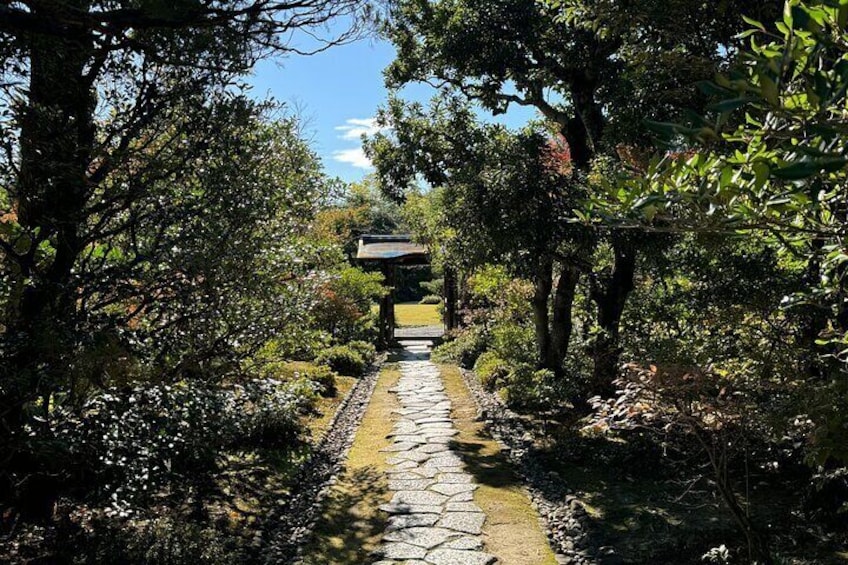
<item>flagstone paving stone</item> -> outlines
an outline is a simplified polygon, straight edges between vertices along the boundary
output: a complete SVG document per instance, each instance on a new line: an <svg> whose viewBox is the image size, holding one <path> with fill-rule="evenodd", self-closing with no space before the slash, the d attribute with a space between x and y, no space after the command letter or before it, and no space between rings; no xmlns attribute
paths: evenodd
<svg viewBox="0 0 848 565"><path fill-rule="evenodd" d="M435 525L442 516L438 513L421 513L417 514L402 514L390 516L388 522L387 531L414 527L429 526Z"/></svg>
<svg viewBox="0 0 848 565"><path fill-rule="evenodd" d="M498 561L494 556L478 551L469 551L449 549L437 549L428 553L425 559L426 562L435 565L489 565Z"/></svg>
<svg viewBox="0 0 848 565"><path fill-rule="evenodd" d="M480 534L485 520L485 514L474 512L444 512L442 519L436 524L442 527L472 534Z"/></svg>
<svg viewBox="0 0 848 565"><path fill-rule="evenodd" d="M428 549L434 548L443 544L447 541L455 539L461 535L456 532L448 529L435 527L411 527L404 529L398 530L385 534L383 539L392 542L402 542Z"/></svg>

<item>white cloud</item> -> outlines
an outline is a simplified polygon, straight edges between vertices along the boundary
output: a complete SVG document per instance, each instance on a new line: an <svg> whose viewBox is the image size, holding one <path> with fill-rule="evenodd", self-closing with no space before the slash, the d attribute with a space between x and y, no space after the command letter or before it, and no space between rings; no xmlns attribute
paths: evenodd
<svg viewBox="0 0 848 565"><path fill-rule="evenodd" d="M334 128L338 131L343 132L340 136L341 139L350 140L360 140L362 135L366 135L371 136L383 130L376 124L376 117L362 119L354 118L346 120L345 125L337 126Z"/></svg>
<svg viewBox="0 0 848 565"><path fill-rule="evenodd" d="M362 147L333 151L333 159L340 162L347 163L355 167L365 169L372 169L373 167L371 161L365 154Z"/></svg>

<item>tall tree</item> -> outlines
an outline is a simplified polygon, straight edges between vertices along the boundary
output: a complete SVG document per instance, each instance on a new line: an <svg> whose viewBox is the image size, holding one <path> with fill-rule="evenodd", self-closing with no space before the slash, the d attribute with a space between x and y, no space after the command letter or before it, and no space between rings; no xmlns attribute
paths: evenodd
<svg viewBox="0 0 848 565"><path fill-rule="evenodd" d="M4 150L0 164L0 201L3 220L0 235L5 296L0 343L0 451L11 460L24 453L22 429L37 398L46 412L54 392L66 389L78 346L87 338L98 309L90 310L91 302L117 302L109 293L126 297L145 278L162 269L162 244L172 243L171 260L187 251L172 238L173 221L186 216L167 214L181 206L194 213L227 213L210 198L196 210L197 192L234 179L217 161L227 151L239 152L220 129L244 126L254 112L239 93L239 78L260 57L271 52L299 51L288 43L297 30L315 32L335 16L357 16L358 0L309 0L293 2L258 0L176 0L172 2L113 0L24 0L0 6L0 51L5 61L2 85L2 137ZM172 286L162 285L139 300L138 308L150 308L148 302L174 295ZM353 28L341 36L313 45L317 50L357 34L356 19ZM185 265L182 278L202 285L202 278L191 279L191 265ZM223 190L216 203L238 207ZM90 284L101 284L95 301ZM121 253L121 269L111 263ZM175 191L162 190L169 182Z"/></svg>
<svg viewBox="0 0 848 565"><path fill-rule="evenodd" d="M497 114L514 104L537 108L566 138L573 162L572 174L577 182L585 182L597 157L605 155L627 166L640 166L640 154L650 143L643 119L667 120L679 115L685 107L702 108L707 99L693 86L696 81L708 79L734 59L738 42L734 37L742 28L740 13L757 16L778 12L777 2L724 2L701 5L682 0L671 2L648 0L627 2L565 0L546 3L529 0L463 0L457 1L393 0L385 32L398 49L397 60L386 70L388 84L397 87L416 81L452 87ZM619 323L632 287L638 260L638 244L624 232L613 230L598 234L612 251L608 269L577 262L571 267L585 271L591 283L600 331L594 350L596 391L607 392L617 364Z"/></svg>

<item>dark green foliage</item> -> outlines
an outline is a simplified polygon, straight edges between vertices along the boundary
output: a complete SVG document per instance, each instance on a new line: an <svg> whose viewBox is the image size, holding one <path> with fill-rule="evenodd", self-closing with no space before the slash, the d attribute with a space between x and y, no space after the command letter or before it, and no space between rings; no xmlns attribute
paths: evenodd
<svg viewBox="0 0 848 565"><path fill-rule="evenodd" d="M545 369L536 369L533 365L519 364L511 368L498 389L498 394L507 405L521 410L536 411L548 409L560 403L563 399L555 394L555 386L557 379L553 372Z"/></svg>
<svg viewBox="0 0 848 565"><path fill-rule="evenodd" d="M422 281L420 284L421 288L429 295L441 296L443 292L444 288L444 278L440 278L427 281Z"/></svg>
<svg viewBox="0 0 848 565"><path fill-rule="evenodd" d="M334 371L342 375L358 377L363 375L367 367L366 361L362 354L354 348L349 346L340 345L331 347L327 349L318 355L315 360L318 363L327 365Z"/></svg>
<svg viewBox="0 0 848 565"><path fill-rule="evenodd" d="M301 361L270 361L257 359L259 366L255 368L262 377L280 380L284 382L309 381L317 385L319 394L325 397L335 396L336 390L336 384L335 379L337 375L330 368L325 365Z"/></svg>
<svg viewBox="0 0 848 565"><path fill-rule="evenodd" d="M157 565L226 565L239 560L238 552L227 546L219 531L210 527L202 527L178 518L168 516L130 522L119 529L114 522L100 518L94 521L92 530L88 532L69 532L75 535L65 543L79 544L74 550L75 563L111 563Z"/></svg>
<svg viewBox="0 0 848 565"><path fill-rule="evenodd" d="M373 343L357 340L346 343L346 346L360 355L368 366L375 361L377 354L376 348Z"/></svg>
<svg viewBox="0 0 848 565"><path fill-rule="evenodd" d="M328 367L320 366L314 370L311 370L304 373L303 377L319 385L319 392L321 396L327 397L331 397L335 396L337 392L336 377L336 373Z"/></svg>
<svg viewBox="0 0 848 565"><path fill-rule="evenodd" d="M485 350L487 346L487 338L484 333L480 328L472 327L461 331L451 339L433 349L432 356L433 360L442 363L455 363L465 368L471 369L478 358Z"/></svg>
<svg viewBox="0 0 848 565"><path fill-rule="evenodd" d="M395 296L397 302L418 302L425 294L425 288L421 285L433 276L433 272L429 265L425 265L398 269L395 282Z"/></svg>
<svg viewBox="0 0 848 565"><path fill-rule="evenodd" d="M442 300L441 296L435 295L425 295L419 302L419 304L423 304L434 305L441 304Z"/></svg>
<svg viewBox="0 0 848 565"><path fill-rule="evenodd" d="M490 391L494 391L503 386L505 380L509 373L510 369L509 365L493 351L487 351L478 357L473 368L485 389Z"/></svg>

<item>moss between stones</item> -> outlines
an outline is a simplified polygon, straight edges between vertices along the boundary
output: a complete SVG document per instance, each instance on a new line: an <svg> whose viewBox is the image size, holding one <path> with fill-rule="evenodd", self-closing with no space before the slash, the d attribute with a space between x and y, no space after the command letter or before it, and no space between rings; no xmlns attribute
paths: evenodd
<svg viewBox="0 0 848 565"><path fill-rule="evenodd" d="M452 416L455 426L460 432L454 447L463 458L468 471L480 485L475 494L474 499L488 517L483 530L487 552L498 556L500 565L556 565L556 560L541 526L537 513L532 507L528 496L506 457L501 453L499 444L488 436L481 422L476 421L476 407L457 367L449 365L439 365L447 391L452 403Z"/></svg>

